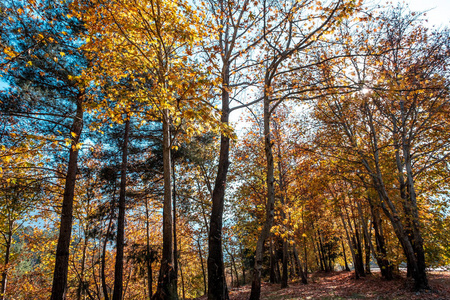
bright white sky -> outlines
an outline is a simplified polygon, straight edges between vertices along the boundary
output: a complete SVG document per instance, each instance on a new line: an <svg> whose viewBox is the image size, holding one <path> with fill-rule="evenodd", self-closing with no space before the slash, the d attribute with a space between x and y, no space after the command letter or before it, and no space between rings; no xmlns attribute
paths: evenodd
<svg viewBox="0 0 450 300"><path fill-rule="evenodd" d="M450 0L406 0L402 1L396 1L401 2L407 3L412 11L424 11L431 10L427 13L426 17L430 26L450 26Z"/></svg>

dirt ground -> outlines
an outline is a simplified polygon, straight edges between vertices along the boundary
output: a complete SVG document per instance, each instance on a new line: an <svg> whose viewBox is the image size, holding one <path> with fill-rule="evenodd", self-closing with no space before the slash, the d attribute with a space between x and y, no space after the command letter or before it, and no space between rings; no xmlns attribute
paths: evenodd
<svg viewBox="0 0 450 300"><path fill-rule="evenodd" d="M324 299L374 299L397 300L403 299L407 300L450 299L450 272L428 272L430 289L432 290L420 292L414 292L412 289L413 284L412 280L405 279L405 274L398 278L391 281L386 281L381 278L379 272L376 272L363 278L356 280L351 272L332 272L330 273L318 273L310 274L308 284L304 285L299 282L291 282L287 289L280 289L279 284L273 284L263 283L261 299ZM239 288L230 288L230 299L235 300L248 299L250 292L250 284Z"/></svg>

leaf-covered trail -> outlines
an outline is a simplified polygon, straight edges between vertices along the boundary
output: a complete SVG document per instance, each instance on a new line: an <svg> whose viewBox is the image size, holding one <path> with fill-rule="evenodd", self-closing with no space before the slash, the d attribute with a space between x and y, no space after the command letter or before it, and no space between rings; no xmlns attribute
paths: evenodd
<svg viewBox="0 0 450 300"><path fill-rule="evenodd" d="M285 300L290 299L373 299L400 300L439 299L441 300L450 299L450 272L432 272L428 273L431 290L418 293L412 291L413 282L404 278L405 273L399 278L390 281L386 281L380 278L379 272L376 272L361 279L355 280L352 272L334 272L330 273L314 273L309 276L309 284L303 285L299 282L291 282L287 289L280 289L280 284L273 284L263 283L262 288L262 295L261 299L281 299ZM247 285L239 288L232 288L230 291L230 299L233 300L249 299L251 285Z"/></svg>

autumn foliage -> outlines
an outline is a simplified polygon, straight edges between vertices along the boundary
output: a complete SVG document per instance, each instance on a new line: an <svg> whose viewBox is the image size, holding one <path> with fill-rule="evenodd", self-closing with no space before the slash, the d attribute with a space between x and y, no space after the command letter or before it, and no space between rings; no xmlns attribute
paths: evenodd
<svg viewBox="0 0 450 300"><path fill-rule="evenodd" d="M434 268L447 268L450 264L449 166L450 148L450 109L449 80L450 36L447 28L429 29L422 14L401 6L373 7L354 0L320 1L232 1L100 0L90 1L4 0L0 6L0 299L194 299L259 298L281 293L295 297L328 297L330 288L340 297L388 295L411 297L412 289L428 300L441 297L446 276L429 272ZM339 291L335 281L349 289Z"/></svg>

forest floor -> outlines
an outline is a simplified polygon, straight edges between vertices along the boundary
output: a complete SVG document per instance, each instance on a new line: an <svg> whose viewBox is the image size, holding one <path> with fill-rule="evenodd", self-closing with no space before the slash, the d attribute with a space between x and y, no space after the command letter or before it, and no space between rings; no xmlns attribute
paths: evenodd
<svg viewBox="0 0 450 300"><path fill-rule="evenodd" d="M380 273L376 271L372 274L360 279L356 280L353 272L335 272L327 273L319 272L310 274L308 284L304 285L300 282L291 282L288 288L284 289L280 289L280 284L275 284L263 283L262 288L261 299L272 299L276 300L301 299L365 299L406 300L450 299L450 272L428 272L430 290L421 292L414 292L412 288L413 284L412 280L406 279L405 274L391 281L384 280L380 277ZM251 286L247 285L239 288L230 288L230 300L243 300L249 298Z"/></svg>

